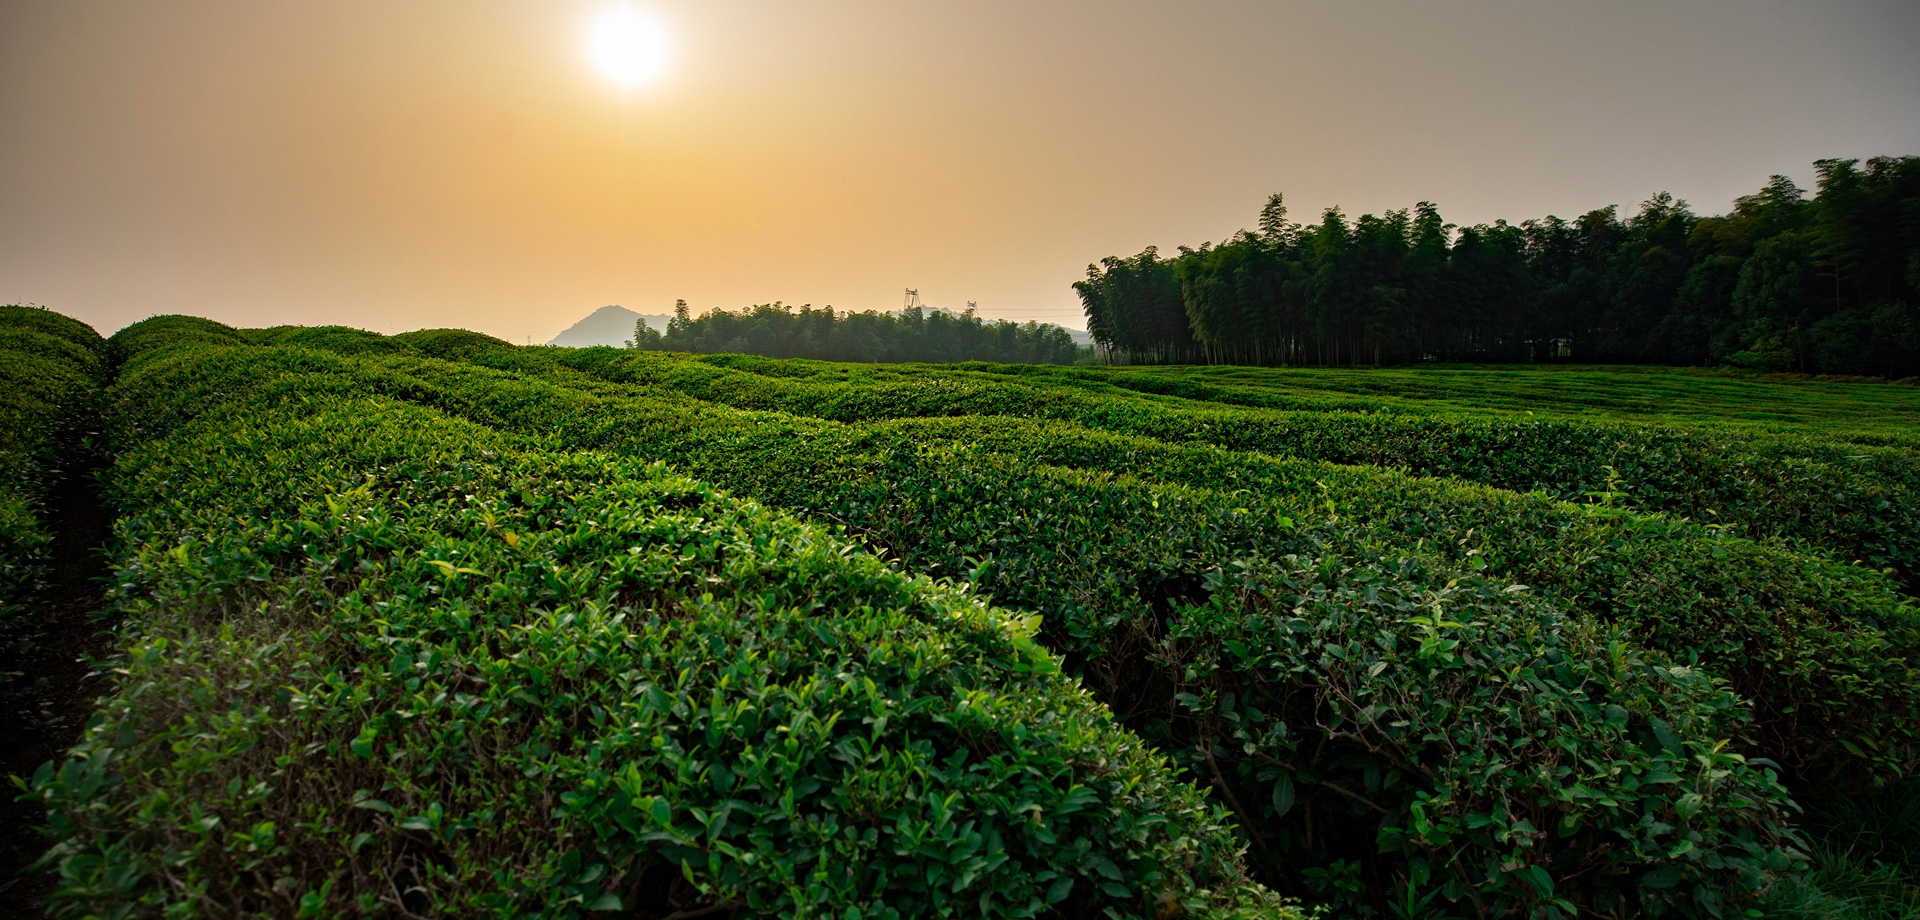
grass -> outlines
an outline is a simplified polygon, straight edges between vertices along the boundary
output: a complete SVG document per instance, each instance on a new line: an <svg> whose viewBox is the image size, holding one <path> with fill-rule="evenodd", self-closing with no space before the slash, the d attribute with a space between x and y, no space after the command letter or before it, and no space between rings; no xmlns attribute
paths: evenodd
<svg viewBox="0 0 1920 920"><path fill-rule="evenodd" d="M1920 917L1920 782L1908 781L1855 797L1836 796L1809 800L1801 826L1810 843L1810 869L1802 877L1785 882L1764 907L1765 914L1785 920L1912 920Z"/></svg>

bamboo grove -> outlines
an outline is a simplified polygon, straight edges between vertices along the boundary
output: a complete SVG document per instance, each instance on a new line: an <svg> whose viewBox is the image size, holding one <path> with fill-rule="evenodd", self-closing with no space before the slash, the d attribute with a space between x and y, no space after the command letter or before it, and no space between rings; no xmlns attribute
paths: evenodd
<svg viewBox="0 0 1920 920"><path fill-rule="evenodd" d="M1781 174L1722 216L1702 217L1664 191L1624 217L1611 205L1568 220L1556 216L1462 227L1448 224L1432 202L1351 220L1335 206L1314 225L1289 221L1282 195L1270 196L1257 229L1164 257L1154 246L1132 257L1107 257L1075 284L1096 343L1116 363L1298 365L1561 361L1736 366L1759 370L1900 377L1920 373L1920 156L1817 160L1813 196Z"/></svg>

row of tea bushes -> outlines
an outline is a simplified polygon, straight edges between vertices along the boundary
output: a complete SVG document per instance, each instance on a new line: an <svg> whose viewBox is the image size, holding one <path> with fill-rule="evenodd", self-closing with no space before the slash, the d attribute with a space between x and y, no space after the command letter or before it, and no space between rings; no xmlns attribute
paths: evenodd
<svg viewBox="0 0 1920 920"><path fill-rule="evenodd" d="M51 533L42 511L49 490L60 474L62 444L88 436L87 425L98 409L96 401L104 368L101 354L105 343L92 328L55 312L7 304L0 307L0 622L18 615L17 608L43 584Z"/></svg>
<svg viewBox="0 0 1920 920"><path fill-rule="evenodd" d="M1209 489L1222 507L1263 507L1278 516L1334 515L1359 523L1397 552L1430 552L1548 592L1575 611L1633 629L1637 639L1729 679L1757 707L1756 746L1809 780L1862 783L1903 776L1920 761L1920 615L1878 575L1704 527L1602 507L1582 507L1475 485L1121 436L1064 424L1011 419L915 419L855 427L771 413L728 414L714 406L649 396L623 399L573 388L574 376L562 367L548 373L565 391L438 364L405 364L409 380L442 382L466 397L435 396L444 405L487 403L484 421L525 430L562 431L567 442L612 447L674 462L695 474L783 506L807 510L855 527L896 550L923 546L913 565L953 576L977 570L963 560L993 558L999 566L980 574L1006 604L1045 610L1056 625L1091 637L1128 614L1091 611L1085 597L1124 609L1229 559L1286 551L1265 538L1216 533L1198 542L1195 558L1166 561L1150 541L1161 529L1151 513L1084 536L1094 544L1141 533L1144 555L1104 587L1077 566L1078 545L1034 544L1058 569L1008 571L1007 537L989 521L970 533L901 534L900 512L848 494L862 479L862 464L912 453L915 445L966 444L1035 464L1127 473ZM520 374L534 374L550 351L534 350L519 357ZM1032 592L1050 584L1072 584L1051 597ZM887 502L918 501L896 489ZM882 485L895 474L865 474ZM1033 501L1055 504L1043 491Z"/></svg>
<svg viewBox="0 0 1920 920"><path fill-rule="evenodd" d="M555 350L554 359L609 380L674 391L742 408L770 409L844 421L907 417L991 414L1064 420L1118 433L1337 463L1402 468L1417 475L1461 479L1512 491L1541 491L1567 501L1605 493L1621 505L1737 528L1749 536L1785 539L1840 561L1893 571L1910 592L1920 583L1920 458L1906 450L1820 438L1711 429L1538 418L1520 415L1252 411L1093 393L1084 385L1055 375L1014 376L929 368L883 380L815 362L797 362L809 375L796 379L770 359L674 356L612 349ZM523 349L473 355L471 359L506 368L535 358Z"/></svg>
<svg viewBox="0 0 1920 920"><path fill-rule="evenodd" d="M897 444L963 443L1037 463L1111 472L1211 489L1232 505L1268 504L1291 516L1317 512L1365 523L1379 538L1408 551L1417 548L1548 593L1585 616L1631 628L1638 641L1713 669L1759 709L1755 733L1760 746L1809 780L1854 782L1907 775L1920 762L1920 613L1881 576L1772 545L1728 537L1724 531L1602 506L1581 506L1464 483L1120 436L1067 425L998 418L902 420L874 427Z"/></svg>
<svg viewBox="0 0 1920 920"><path fill-rule="evenodd" d="M447 360L460 360L479 352L502 347L511 347L506 341L490 336L461 329L426 329L395 335L394 339L406 344L422 354Z"/></svg>
<svg viewBox="0 0 1920 920"><path fill-rule="evenodd" d="M914 569L962 573L967 549L987 562L972 574L997 597L1049 614L1047 638L1079 659L1106 699L1217 791L1248 827L1264 878L1328 901L1380 907L1363 892L1394 892L1417 903L1456 902L1489 911L1534 907L1563 914L1608 905L1709 913L1747 898L1795 858L1784 830L1784 795L1770 771L1725 750L1742 717L1737 700L1706 673L1672 665L1519 590L1368 546L1364 535L1336 525L1292 525L1267 510L1235 509L1218 494L1016 462L992 454L926 453L876 444L874 432L808 419L728 410L684 400L618 399L481 369L415 359L368 361L274 348L169 357L183 393L253 388L264 399L294 400L288 381L330 378L341 390L372 390L475 413L526 436L665 458L754 494L860 527ZM1323 693L1339 686L1357 706Z"/></svg>
<svg viewBox="0 0 1920 920"><path fill-rule="evenodd" d="M152 317L129 325L116 332L109 341L109 351L116 365L122 366L143 352L188 343L243 346L254 344L245 332L215 321L197 317L170 314Z"/></svg>
<svg viewBox="0 0 1920 920"><path fill-rule="evenodd" d="M1813 378L1796 374L1755 374L1733 370L1654 366L1500 365L1475 367L1335 368L1125 367L1062 369L1058 371L1137 391L1179 396L1184 399L1258 408L1336 408L1363 412L1536 414L1589 419L1734 429L1755 433L1814 434L1855 443L1920 448L1918 378L1891 382L1868 378ZM1031 375L1035 371L988 365L982 369Z"/></svg>
<svg viewBox="0 0 1920 920"><path fill-rule="evenodd" d="M136 353L115 389L122 453L111 479L122 518L114 604L126 623L123 672L68 761L34 776L59 841L47 860L63 877L53 906L63 916L662 916L736 906L754 914L858 916L1295 916L1243 875L1225 815L1074 684L1030 637L1034 620L988 606L961 588L899 573L838 537L640 462L530 448L530 442L370 392L291 349L201 344ZM247 373L220 381L195 365L239 355Z"/></svg>
<svg viewBox="0 0 1920 920"><path fill-rule="evenodd" d="M1750 541L1725 538L1724 531L1602 508L1582 508L1478 486L1115 435L1064 424L1004 419L910 419L873 426L846 426L782 414L736 412L665 393L639 398L557 363L564 349L511 351L520 380L478 367L396 357L384 371L355 363L356 387L373 388L497 426L553 433L565 444L620 444L652 459L669 459L702 476L785 506L823 513L873 534L873 513L830 510L864 462L934 442L965 443L1047 465L1125 472L1232 493L1227 505L1266 504L1277 514L1300 516L1304 509L1359 518L1400 551L1441 551L1494 574L1555 593L1577 610L1636 628L1639 639L1727 676L1759 708L1761 748L1811 779L1854 781L1901 776L1915 766L1920 624L1911 605L1871 574ZM946 575L965 572L958 559L990 555L985 543L946 539L950 554L921 562ZM1196 579L1205 566L1182 564L1178 576L1130 575L1116 598L1160 591L1152 585ZM1054 625L1118 620L1114 614L1062 616L1052 607ZM1023 607L1040 603L1018 589L1004 601ZM313 366L339 365L320 354L304 353Z"/></svg>
<svg viewBox="0 0 1920 920"><path fill-rule="evenodd" d="M971 450L892 454L872 490L849 501L821 503L824 512L861 522L912 569L967 572L996 599L1061 617L1072 635L1048 637L1089 657L1085 677L1117 711L1224 796L1242 816L1270 884L1350 908L1378 907L1382 892L1404 906L1457 904L1496 916L1526 908L1658 910L1672 898L1706 913L1751 890L1794 857L1780 833L1782 791L1762 763L1729 758L1734 779L1712 825L1676 819L1703 789L1667 786L1669 774L1694 780L1744 721L1744 707L1706 672L1680 667L1511 584L1480 578L1328 523L1284 517L1217 492L1173 486L1146 487L1100 474L1045 468ZM1682 839L1662 837L1678 826L1713 842L1699 862L1672 858Z"/></svg>
<svg viewBox="0 0 1920 920"><path fill-rule="evenodd" d="M242 330L243 334L255 344L297 346L322 349L344 353L392 353L413 351L412 346L401 338L343 326L279 326L271 328Z"/></svg>
<svg viewBox="0 0 1920 920"><path fill-rule="evenodd" d="M1424 715L1480 745L1439 745L1429 732L1401 735L1407 711L1380 707L1354 744L1305 702L1336 677L1312 665L1337 669L1347 662L1323 656L1319 642L1303 641L1292 659L1198 669L1203 681L1230 687L1201 698L1180 688L1205 637L1160 631L1187 622L1195 606L1218 594L1206 577L1262 559L1293 558L1295 567L1329 568L1341 587L1378 580L1420 593L1395 579L1369 579L1379 562L1344 561L1330 543L1349 539L1337 533L1292 533L1277 512L1243 508L1246 498L1193 489L1156 488L967 451L927 454L910 446L940 440L925 431L858 429L763 414L716 420L712 410L637 400L576 405L576 440L669 459L710 479L856 527L916 570L968 575L1002 602L1047 613L1053 643L1089 661L1086 674L1108 703L1185 761L1195 776L1230 788L1243 782L1256 788L1230 795L1254 836L1271 883L1338 900L1344 880L1301 874L1302 862L1323 874L1355 866L1350 894L1398 890L1412 900L1461 899L1487 909L1553 902L1553 879L1564 879L1556 897L1595 907L1627 893L1698 898L1703 905L1742 886L1668 874L1664 849L1623 852L1604 844L1659 807L1616 791L1596 796L1633 805L1616 812L1554 797L1547 788L1613 788L1606 780L1551 775L1561 751L1527 748L1548 725L1581 723L1602 736L1559 735L1591 761L1629 764L1625 776L1658 775L1658 745L1622 750L1632 710L1642 742L1654 721L1697 735L1731 731L1738 717L1730 694L1651 682L1641 652L1600 654L1607 641L1588 633L1566 654L1558 619L1548 621L1543 641L1499 657L1479 651L1504 633L1543 629L1513 594L1483 589L1476 599L1505 595L1506 605L1459 615L1460 644L1473 650L1455 671L1421 672L1434 686L1357 654L1359 694L1432 702ZM1411 825L1435 789L1463 789L1482 776L1510 778L1525 790L1483 785L1435 807L1458 827L1491 828L1499 802L1548 800L1543 814L1499 818L1594 833L1560 851L1529 838L1437 834L1403 850L1394 831ZM1246 740L1211 734L1244 699L1277 684L1293 694L1295 742L1309 745L1315 758L1295 773ZM1789 855L1769 829L1767 795L1745 791L1733 798L1758 812L1729 820L1721 851L1703 859L1756 874L1784 866ZM1558 686L1529 691L1517 722L1488 716L1510 710L1459 706L1447 691L1464 685L1495 699L1511 674L1530 673L1547 659L1578 661L1570 691ZM1400 656L1422 645L1413 621L1384 612L1373 625ZM1296 627L1321 639L1349 628L1335 602L1316 609L1324 619ZM567 395L504 400L538 408L524 426L564 425L551 412ZM1598 681L1577 668L1623 657L1636 662L1625 681ZM1341 788L1360 790L1379 810L1356 822ZM1276 807L1282 782L1301 797L1299 811ZM517 394L527 384L501 380L469 384ZM1617 727L1594 715L1610 707L1624 715ZM1444 590L1443 576L1427 573L1426 590ZM1329 823L1346 827L1345 839L1326 835ZM1617 687L1617 701L1586 696ZM1310 835L1314 814L1321 814L1322 838ZM1406 763L1432 773L1402 775ZM1676 704L1685 718L1656 708ZM1712 684L1692 671L1682 680Z"/></svg>
<svg viewBox="0 0 1920 920"><path fill-rule="evenodd" d="M554 359L604 379L663 388L741 408L762 408L843 421L912 417L991 414L1068 420L1104 430L1330 462L1404 468L1419 475L1464 479L1514 491L1542 491L1568 501L1603 495L1622 505L1735 528L1747 535L1783 539L1842 562L1892 570L1910 592L1920 577L1920 462L1908 451L1819 438L1714 429L1553 420L1518 415L1335 411L1253 412L1174 400L1141 399L1103 378L985 365L874 370L859 366L735 356L688 357L607 349L518 349L482 335L448 356L510 369L524 362L550 366ZM447 335L445 330L391 337L334 327L286 328L255 333L254 340L356 351L400 349L414 336Z"/></svg>

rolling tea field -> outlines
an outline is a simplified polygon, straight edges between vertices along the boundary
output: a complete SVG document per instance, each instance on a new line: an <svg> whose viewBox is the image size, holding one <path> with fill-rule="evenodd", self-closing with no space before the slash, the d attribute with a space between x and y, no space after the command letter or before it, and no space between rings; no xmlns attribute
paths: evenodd
<svg viewBox="0 0 1920 920"><path fill-rule="evenodd" d="M521 347L458 329L386 335L334 327L239 330L194 317L157 316L105 338L58 313L0 309L0 629L32 638L63 526L47 498L77 442L99 457L101 498L118 522L102 562L110 652L72 750L19 779L46 830L47 906L61 917L1309 917L1916 917L1920 905L1920 386L1620 367L1298 369L849 364L626 350Z"/></svg>

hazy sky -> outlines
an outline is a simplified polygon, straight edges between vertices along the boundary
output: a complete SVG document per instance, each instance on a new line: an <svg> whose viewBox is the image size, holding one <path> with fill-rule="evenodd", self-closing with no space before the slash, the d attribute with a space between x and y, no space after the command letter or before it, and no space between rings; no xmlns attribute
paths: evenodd
<svg viewBox="0 0 1920 920"><path fill-rule="evenodd" d="M588 22L612 3L597 0L0 0L0 302L38 302L110 330L155 313L189 312L244 326L339 323L386 331L453 325L540 342L604 303L661 313L683 297L697 310L769 301L893 309L909 285L936 307L978 301L982 314L1085 326L1069 286L1099 257L1215 240L1252 224L1267 193L1283 191L1299 220L1337 203L1351 216L1431 200L1456 224L1579 212L1668 190L1712 214L1780 172L1811 186L1813 159L1920 153L1920 3L1632 2L954 2L635 0L669 34L672 59L656 82L626 90L594 69L586 52Z"/></svg>

